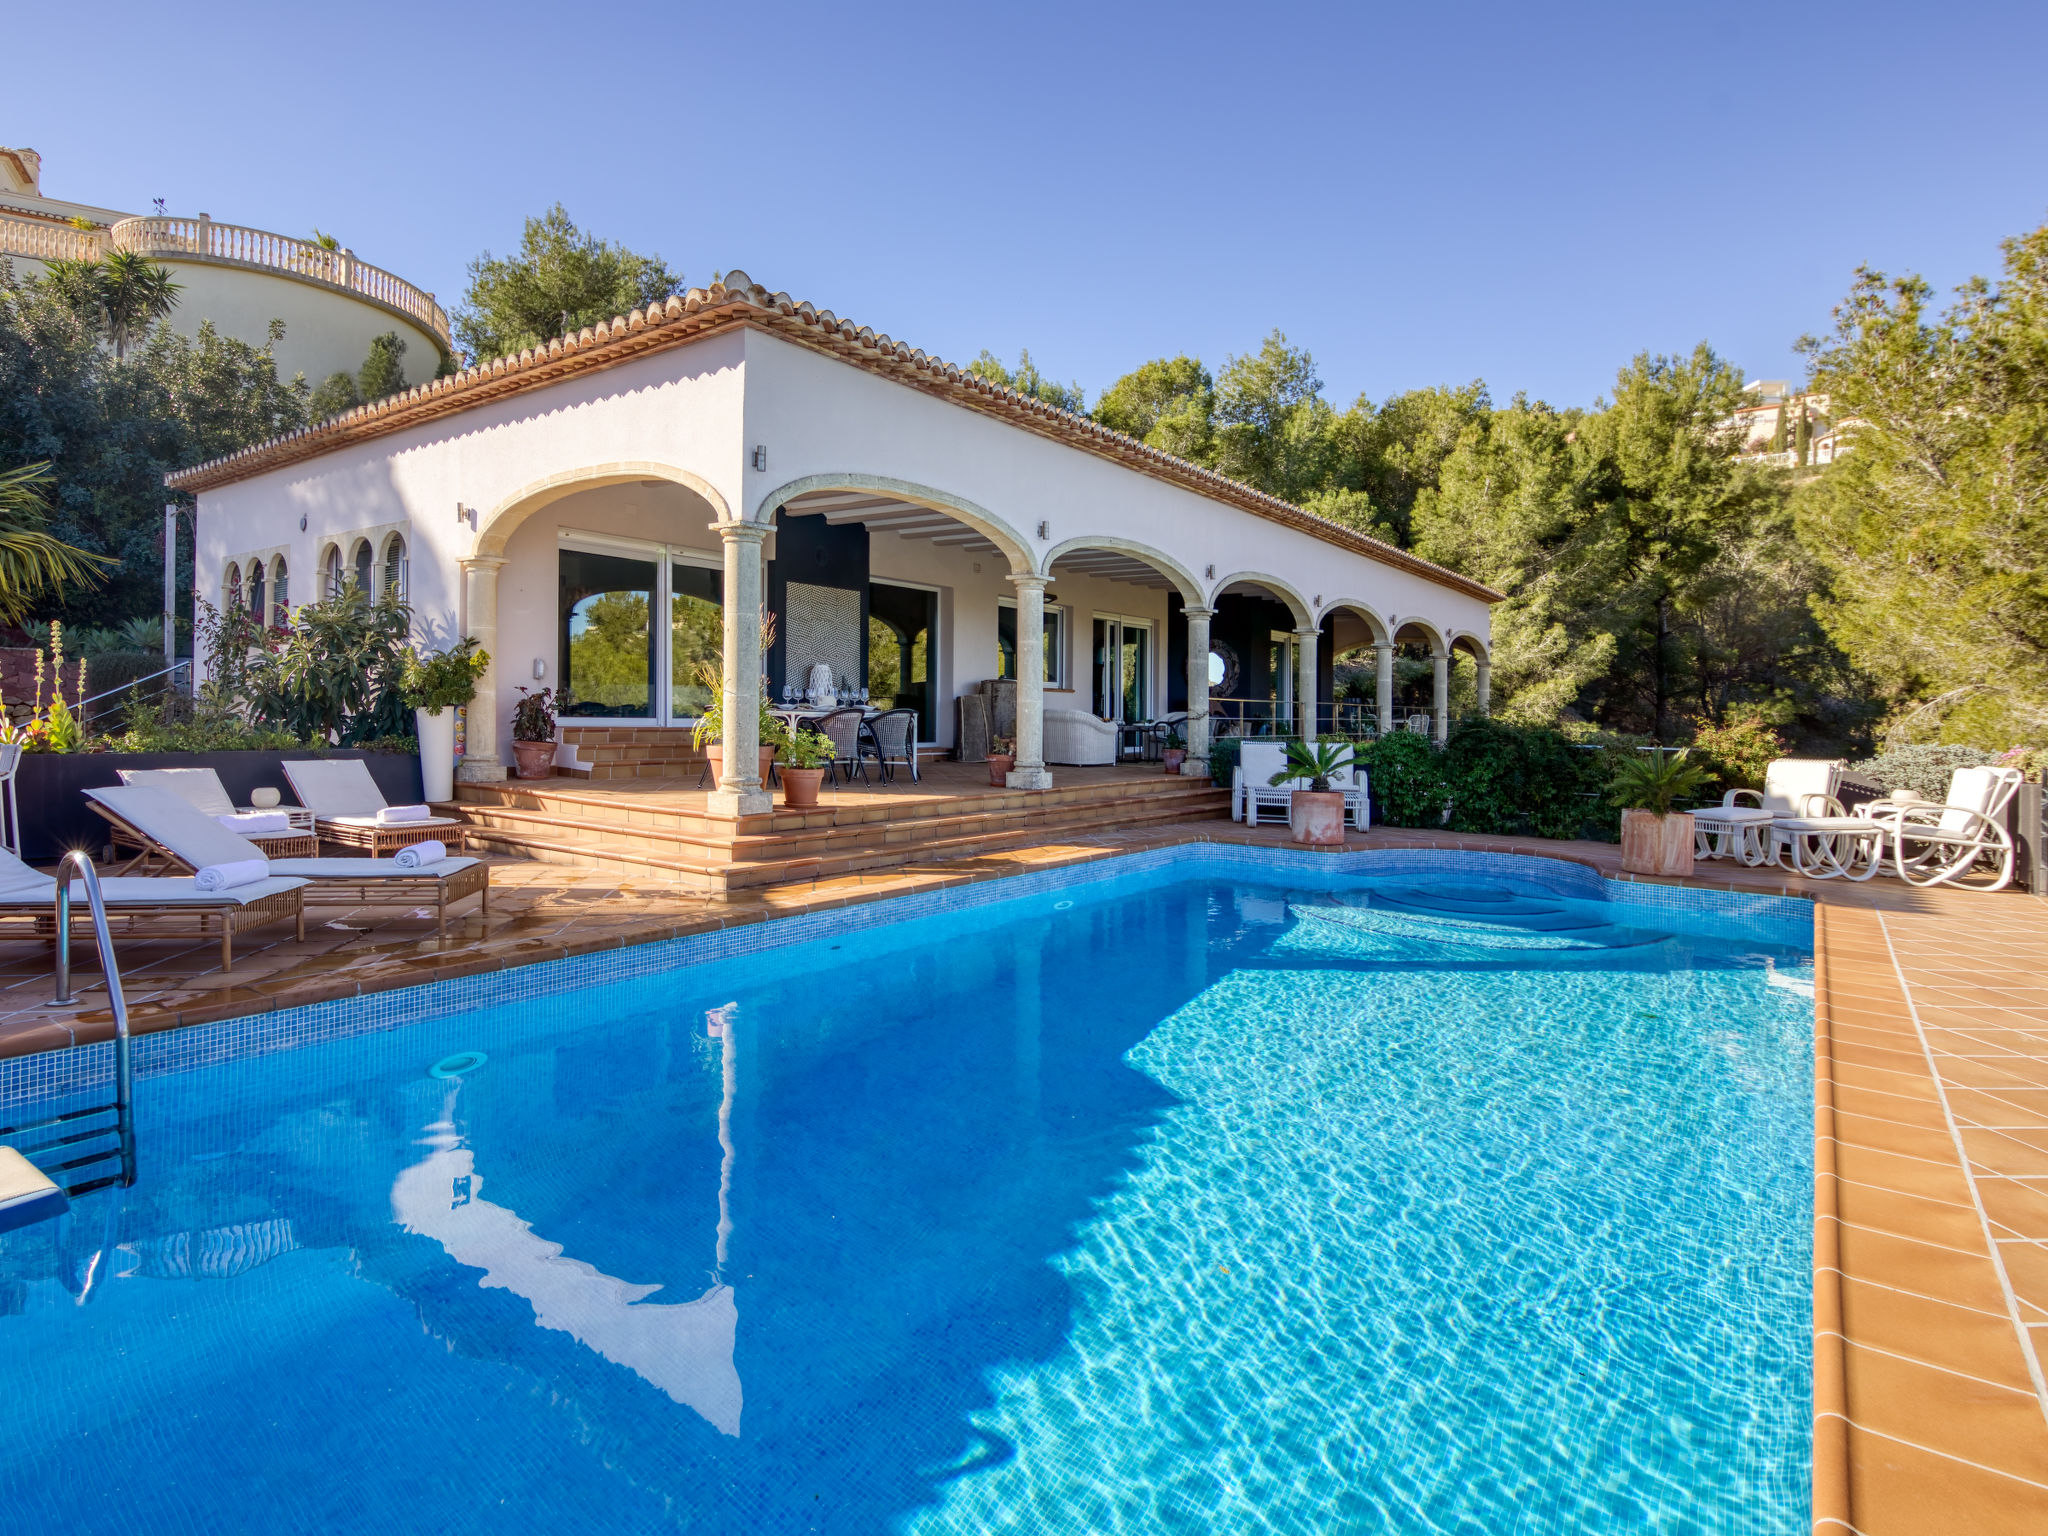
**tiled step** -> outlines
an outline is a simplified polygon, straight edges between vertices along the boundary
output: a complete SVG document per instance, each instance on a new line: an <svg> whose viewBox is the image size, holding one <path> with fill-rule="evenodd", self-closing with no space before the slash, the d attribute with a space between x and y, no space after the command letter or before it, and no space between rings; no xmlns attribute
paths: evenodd
<svg viewBox="0 0 2048 1536"><path fill-rule="evenodd" d="M669 881L717 893L793 879L823 878L921 861L966 857L1088 832L1226 815L1228 793L1198 780L1148 793L1103 793L1101 787L1061 804L1049 804L1050 794L1015 796L1026 803L1008 809L982 810L977 801L1010 799L1003 794L931 802L955 813L806 827L801 824L780 833L672 813L674 825L624 825L571 812L571 804L554 803L543 808L475 799L461 805L477 845L541 860Z"/></svg>

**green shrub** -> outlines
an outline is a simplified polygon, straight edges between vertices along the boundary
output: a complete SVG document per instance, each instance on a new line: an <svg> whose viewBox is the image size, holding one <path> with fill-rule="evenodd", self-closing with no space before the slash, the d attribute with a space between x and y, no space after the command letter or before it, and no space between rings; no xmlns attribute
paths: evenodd
<svg viewBox="0 0 2048 1536"><path fill-rule="evenodd" d="M248 723L220 691L208 684L196 699L173 694L144 699L133 691L125 706L126 730L100 739L98 743L113 752L202 752L248 750L318 750L287 731Z"/></svg>
<svg viewBox="0 0 2048 1536"><path fill-rule="evenodd" d="M1604 754L1578 748L1560 731L1543 727L1521 727L1481 716L1459 724L1452 732L1442 754L1452 804L1451 831L1567 839L1580 836L1589 817L1604 823L1595 799L1605 785Z"/></svg>
<svg viewBox="0 0 2048 1536"><path fill-rule="evenodd" d="M1851 765L1850 771L1861 778L1871 779L1887 791L1904 787L1934 802L1946 800L1951 773L1958 768L1991 764L1994 755L1973 747L1929 744L1898 748Z"/></svg>
<svg viewBox="0 0 2048 1536"><path fill-rule="evenodd" d="M1753 715L1718 726L1701 723L1692 744L1693 759L1706 768L1722 789L1762 789L1768 763L1789 753L1787 740L1761 717Z"/></svg>
<svg viewBox="0 0 2048 1536"><path fill-rule="evenodd" d="M1359 761L1368 773L1368 782L1377 822L1396 827L1437 828L1444 825L1451 789L1443 754L1425 736L1400 730L1360 748Z"/></svg>

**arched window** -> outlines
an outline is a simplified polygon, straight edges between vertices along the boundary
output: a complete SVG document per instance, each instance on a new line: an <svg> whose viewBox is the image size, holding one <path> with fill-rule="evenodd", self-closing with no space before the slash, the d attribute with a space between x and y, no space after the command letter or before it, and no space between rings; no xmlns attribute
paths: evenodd
<svg viewBox="0 0 2048 1536"><path fill-rule="evenodd" d="M224 584L224 601L227 609L233 610L241 607L243 602L241 571L238 563L230 562L226 569Z"/></svg>
<svg viewBox="0 0 2048 1536"><path fill-rule="evenodd" d="M387 541L379 595L391 595L402 601L407 600L408 568L405 543L401 535L393 533Z"/></svg>
<svg viewBox="0 0 2048 1536"><path fill-rule="evenodd" d="M248 568L248 602L251 613L259 623L267 625L269 621L267 601L267 588L265 568L260 560L252 560Z"/></svg>
<svg viewBox="0 0 2048 1536"><path fill-rule="evenodd" d="M283 556L277 556L273 563L271 578L271 600L273 611L273 623L280 627L287 623L289 614L288 564Z"/></svg>
<svg viewBox="0 0 2048 1536"><path fill-rule="evenodd" d="M357 588L366 595L373 594L372 574L374 561L374 554L371 545L367 539L357 541L352 562Z"/></svg>
<svg viewBox="0 0 2048 1536"><path fill-rule="evenodd" d="M344 582L342 551L338 545L330 545L325 552L323 563L323 587L325 595L329 597L336 596L341 592Z"/></svg>

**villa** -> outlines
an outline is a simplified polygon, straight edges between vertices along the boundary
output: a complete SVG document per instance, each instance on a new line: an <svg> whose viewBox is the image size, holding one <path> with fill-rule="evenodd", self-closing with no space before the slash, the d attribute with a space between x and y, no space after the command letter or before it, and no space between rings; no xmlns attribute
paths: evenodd
<svg viewBox="0 0 2048 1536"><path fill-rule="evenodd" d="M1113 765L1135 749L1130 725L1185 716L1189 776L1205 774L1212 711L1230 727L1330 729L1336 658L1368 653L1377 664L1376 725L1393 728L1395 648L1419 646L1434 663L1428 725L1440 740L1448 728L1453 657L1468 657L1477 708L1487 703L1490 588L998 385L732 272L720 284L452 376L169 478L197 498L199 595L271 609L354 577L366 590L401 585L422 630L438 644L474 635L493 662L466 724L465 799L506 776L509 722L521 689L555 688L564 725L557 763L567 775L592 773L596 748L628 727L654 767L683 773L687 732L707 703L706 664L722 677L727 771L700 809L728 826L772 811L753 753L759 693L805 692L814 676L915 713L926 748L978 760L980 740L961 742L957 701L990 681L1015 681L1013 792L1054 789L1062 764Z"/></svg>

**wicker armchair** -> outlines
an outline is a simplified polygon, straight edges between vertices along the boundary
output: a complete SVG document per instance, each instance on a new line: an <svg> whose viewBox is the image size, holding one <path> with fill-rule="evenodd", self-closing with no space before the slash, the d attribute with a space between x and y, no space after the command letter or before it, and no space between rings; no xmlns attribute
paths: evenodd
<svg viewBox="0 0 2048 1536"><path fill-rule="evenodd" d="M918 712L907 707L881 712L867 722L869 739L885 783L893 781L893 764L908 765L913 782L919 780L918 755Z"/></svg>

